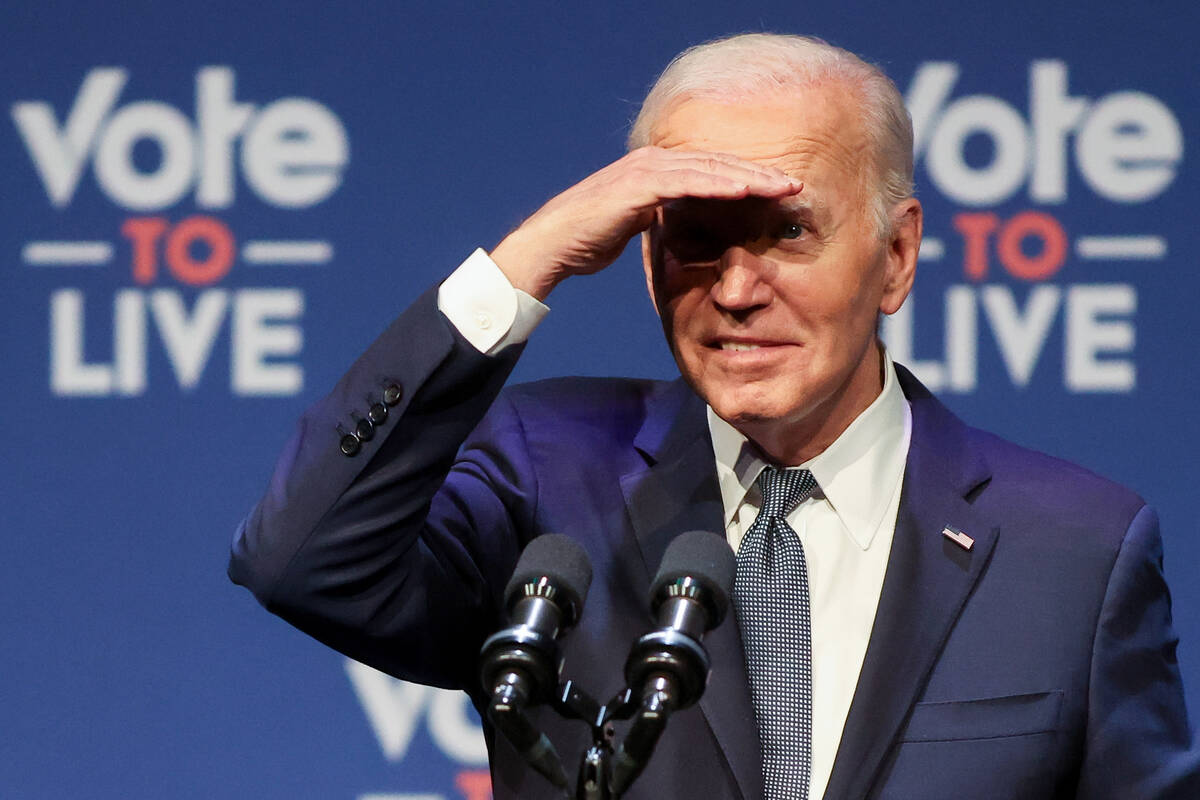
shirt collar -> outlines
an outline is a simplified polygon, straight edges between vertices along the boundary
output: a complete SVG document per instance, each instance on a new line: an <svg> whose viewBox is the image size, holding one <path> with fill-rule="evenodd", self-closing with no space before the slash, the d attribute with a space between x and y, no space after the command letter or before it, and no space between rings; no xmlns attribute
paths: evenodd
<svg viewBox="0 0 1200 800"><path fill-rule="evenodd" d="M911 411L898 382L890 355L884 350L884 385L880 394L827 449L800 466L811 470L822 492L851 538L863 551L870 547L902 477L911 435ZM744 436L709 407L707 413L727 529L761 471L767 464Z"/></svg>

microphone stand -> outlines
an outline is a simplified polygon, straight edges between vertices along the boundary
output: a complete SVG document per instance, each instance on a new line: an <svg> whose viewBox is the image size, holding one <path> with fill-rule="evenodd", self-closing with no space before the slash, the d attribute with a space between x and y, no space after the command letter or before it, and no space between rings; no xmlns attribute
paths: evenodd
<svg viewBox="0 0 1200 800"><path fill-rule="evenodd" d="M577 777L575 800L617 800L629 789L648 763L673 711L692 705L703 693L711 664L700 641L708 615L698 616L694 582L687 578L670 585L679 590L658 609L672 624L642 636L634 645L626 665L627 687L601 706L571 679L560 684L557 695L549 699L549 706L562 717L587 723L592 733L592 744L582 757ZM531 765L566 793L566 775L552 745L519 714L495 714L512 709L498 708L494 701L490 716ZM496 699L519 696L524 683L518 680L499 687ZM616 734L613 722L632 719L633 723L620 747L614 750ZM505 650L504 659L528 667L527 654L522 650L512 653Z"/></svg>
<svg viewBox="0 0 1200 800"><path fill-rule="evenodd" d="M563 718L580 720L588 724L592 733L592 746L582 755L577 781L575 800L617 800L622 794L613 788L613 763L615 731L612 722L630 719L640 708L632 689L626 688L613 697L608 703L602 706L569 679L561 685L559 693L551 705Z"/></svg>
<svg viewBox="0 0 1200 800"><path fill-rule="evenodd" d="M701 640L705 632L717 626L723 619L735 569L734 559L723 538L693 530L680 535L669 546L652 587L650 605L660 627L636 640L625 665L626 687L602 706L570 679L560 684L556 696L549 691L562 667L555 644L563 612L555 600L559 590L549 578L520 564L507 592L517 624L491 636L480 653L483 684L492 694L487 716L527 762L568 797L569 783L561 761L548 737L535 728L523 711L529 703L547 702L562 718L583 721L592 731L592 744L582 757L577 777L575 800L618 800L646 768L673 711L693 705L704 692L711 665ZM565 555L587 563L578 546L565 537L556 537L534 554ZM591 574L577 569L583 589L567 596L568 624L574 622ZM614 751L615 721L634 720L623 744ZM527 550L547 537L538 537Z"/></svg>

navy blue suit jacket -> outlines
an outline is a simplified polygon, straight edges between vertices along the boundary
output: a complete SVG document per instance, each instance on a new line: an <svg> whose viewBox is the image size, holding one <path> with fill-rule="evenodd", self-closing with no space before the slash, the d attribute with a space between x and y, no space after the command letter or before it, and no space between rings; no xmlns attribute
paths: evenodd
<svg viewBox="0 0 1200 800"><path fill-rule="evenodd" d="M601 700L623 687L622 666L631 641L651 627L645 591L669 540L688 529L723 531L721 504L703 402L682 382L566 378L499 391L521 348L493 358L480 355L440 316L432 290L392 325L354 365L329 396L306 412L262 500L236 535L229 574L271 610L336 649L400 678L464 689L479 701L475 662L481 641L502 624L501 592L525 542L544 531L575 537L589 553L595 575L581 624L564 640L565 673ZM1026 450L962 424L902 368L899 377L912 409L913 429L894 541L868 649L825 798L1017 799L1072 798L1131 800L1200 798L1200 781L1184 707L1155 515L1137 496L1078 467ZM629 798L756 798L761 796L760 752L736 622L733 614L704 640L714 662L708 690L697 706L677 714ZM550 787L487 727L496 798L553 797ZM343 455L338 440L393 381L405 394L357 456ZM572 766L589 741L586 728L543 709L534 716ZM949 524L975 539L969 552L942 536Z"/></svg>

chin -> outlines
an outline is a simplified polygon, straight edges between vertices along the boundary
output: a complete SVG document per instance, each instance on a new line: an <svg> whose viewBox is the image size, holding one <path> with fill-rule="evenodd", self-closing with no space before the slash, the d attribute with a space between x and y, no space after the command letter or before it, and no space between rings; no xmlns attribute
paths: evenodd
<svg viewBox="0 0 1200 800"><path fill-rule="evenodd" d="M719 388L712 392L702 394L717 414L733 425L777 422L795 417L794 403L784 402L780 399L761 395L761 393L744 391L750 387L743 386L723 389Z"/></svg>

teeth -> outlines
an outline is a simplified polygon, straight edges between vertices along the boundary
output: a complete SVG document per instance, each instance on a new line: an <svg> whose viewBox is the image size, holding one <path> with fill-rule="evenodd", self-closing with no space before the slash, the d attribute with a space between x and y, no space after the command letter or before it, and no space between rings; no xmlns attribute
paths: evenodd
<svg viewBox="0 0 1200 800"><path fill-rule="evenodd" d="M759 349L758 345L738 343L723 342L721 346L723 350L743 351L747 351Z"/></svg>

